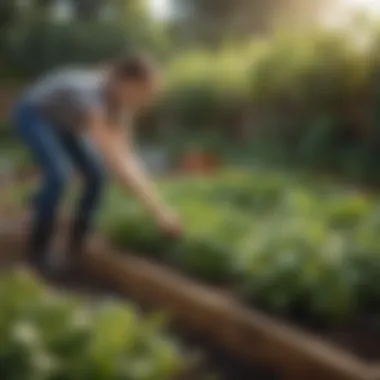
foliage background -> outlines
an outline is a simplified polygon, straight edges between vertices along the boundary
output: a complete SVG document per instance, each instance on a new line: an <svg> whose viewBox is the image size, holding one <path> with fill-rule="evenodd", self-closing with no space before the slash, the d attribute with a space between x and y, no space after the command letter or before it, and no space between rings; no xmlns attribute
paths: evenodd
<svg viewBox="0 0 380 380"><path fill-rule="evenodd" d="M376 19L360 13L344 28L328 28L320 22L321 16L332 3L328 1L316 1L309 4L295 0L260 2L198 0L193 2L172 0L171 17L162 20L152 15L148 1L113 1L99 0L95 2L62 0L38 1L5 1L0 5L0 24L2 31L0 39L0 73L8 103L2 107L3 117L7 115L9 99L13 97L11 89L17 83L19 87L52 67L71 64L97 64L137 49L148 49L161 60L167 83L165 91L155 106L140 122L139 136L151 144L162 146L171 151L191 149L196 145L242 163L258 157L262 160L293 165L301 162L308 167L338 172L355 180L376 182L379 159L379 134L377 125L379 118L379 24ZM2 145L10 132L6 122L1 129Z"/></svg>

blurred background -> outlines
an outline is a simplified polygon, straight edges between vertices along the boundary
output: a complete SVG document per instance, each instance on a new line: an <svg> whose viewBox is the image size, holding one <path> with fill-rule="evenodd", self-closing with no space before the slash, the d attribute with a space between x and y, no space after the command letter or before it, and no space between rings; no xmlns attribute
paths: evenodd
<svg viewBox="0 0 380 380"><path fill-rule="evenodd" d="M10 125L9 108L26 85L48 70L64 65L101 63L133 50L147 50L159 59L165 79L165 88L151 109L136 122L135 136L142 159L155 176L164 195L180 212L187 226L186 236L174 244L165 241L135 202L111 185L99 219L99 230L119 247L171 265L196 279L225 289L251 305L325 335L340 345L368 358L378 358L380 335L380 240L380 201L376 191L380 182L380 1L374 0L0 0L0 181L3 192L3 207L20 208L34 177L33 160L20 144ZM135 342L148 346L139 360L148 364L157 377L142 376L137 367L124 378L168 380L181 355L172 342L150 344L158 331L149 330L137 316L127 333L140 328L144 333ZM99 358L113 353L105 345L88 365L110 371L104 379L120 379ZM135 313L134 308L122 311L109 310L104 320L123 325L120 320ZM23 279L7 279L9 289L23 289ZM137 354L131 347L127 357L133 361ZM79 379L74 370L63 379ZM167 356L157 358L168 344ZM13 357L15 345L6 352ZM27 337L31 328L22 325Z"/></svg>
<svg viewBox="0 0 380 380"><path fill-rule="evenodd" d="M221 158L252 162L253 158L266 161L332 171L356 180L377 181L378 150L377 116L378 104L378 48L380 6L372 0L319 0L308 3L298 0L243 1L181 0L108 1L32 0L1 0L0 71L1 75L0 110L2 119L6 120L9 104L22 86L45 71L58 66L81 63L94 64L117 57L130 50L145 49L159 57L166 77L166 89L152 111L139 122L138 137L147 145L153 145L151 155L161 166L168 165L189 150L205 150ZM2 146L12 137L4 120L0 130Z"/></svg>

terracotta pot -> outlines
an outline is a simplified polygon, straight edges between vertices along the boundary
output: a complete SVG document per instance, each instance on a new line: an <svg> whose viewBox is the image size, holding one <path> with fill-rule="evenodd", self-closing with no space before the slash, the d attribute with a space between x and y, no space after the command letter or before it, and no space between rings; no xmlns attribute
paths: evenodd
<svg viewBox="0 0 380 380"><path fill-rule="evenodd" d="M181 162L180 166L183 171L191 173L210 173L214 171L219 165L218 159L214 155L204 152L195 151L189 153L185 155Z"/></svg>

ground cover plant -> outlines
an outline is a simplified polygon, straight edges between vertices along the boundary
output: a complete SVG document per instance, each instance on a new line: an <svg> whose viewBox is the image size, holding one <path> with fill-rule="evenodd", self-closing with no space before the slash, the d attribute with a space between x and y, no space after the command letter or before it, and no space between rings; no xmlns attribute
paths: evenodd
<svg viewBox="0 0 380 380"><path fill-rule="evenodd" d="M132 199L128 200L115 188L111 189L100 218L100 227L114 244L126 251L147 255L153 259L163 261L204 282L231 287L238 296L277 315L295 318L299 320L333 325L379 311L380 288L377 279L380 275L380 243L378 239L378 232L380 225L380 202L376 197L337 185L331 185L284 173L257 170L253 172L227 171L215 177L165 180L160 185L167 198L180 212L188 229L181 239L173 241L164 238L155 227L154 223Z"/></svg>
<svg viewBox="0 0 380 380"><path fill-rule="evenodd" d="M173 379L185 365L185 355L175 341L168 338L162 328L162 318L152 317L141 318L132 307L114 302L95 306L85 300L52 292L35 281L31 275L24 273L2 274L0 282L0 370L3 377L9 380L87 380L124 380L154 380Z"/></svg>
<svg viewBox="0 0 380 380"><path fill-rule="evenodd" d="M151 217L144 212L137 202L115 186L110 187L99 216L99 231L107 236L111 243L123 251L145 256L152 260L167 264L205 283L222 286L234 291L236 296L249 303L282 317L289 317L301 323L313 323L335 326L354 320L364 315L375 315L379 310L380 243L378 239L380 224L380 203L378 197L353 188L315 179L295 173L256 169L249 171L228 169L213 177L184 177L160 180L159 186L164 195L179 211L186 225L185 235L177 240L167 239L158 231ZM26 203L29 190L24 187L8 191L9 204Z"/></svg>

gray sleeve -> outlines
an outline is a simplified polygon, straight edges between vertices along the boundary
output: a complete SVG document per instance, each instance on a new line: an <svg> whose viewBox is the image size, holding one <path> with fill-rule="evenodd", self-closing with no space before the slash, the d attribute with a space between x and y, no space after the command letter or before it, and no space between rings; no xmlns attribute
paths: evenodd
<svg viewBox="0 0 380 380"><path fill-rule="evenodd" d="M83 112L87 114L91 112L93 110L103 110L104 108L104 104L100 96L96 93L92 91L80 91L76 93L75 98L76 103L77 102L78 106L82 111Z"/></svg>

